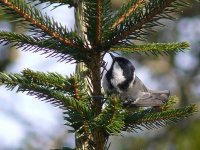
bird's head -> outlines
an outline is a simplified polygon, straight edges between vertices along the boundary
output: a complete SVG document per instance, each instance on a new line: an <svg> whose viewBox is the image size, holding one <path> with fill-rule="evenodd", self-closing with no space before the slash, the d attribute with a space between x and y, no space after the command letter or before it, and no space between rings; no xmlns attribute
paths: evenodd
<svg viewBox="0 0 200 150"><path fill-rule="evenodd" d="M129 84L132 82L134 74L135 68L131 62L127 59L122 57L117 57L112 54L110 54L112 58L112 64L110 68L106 74L106 76L111 85L115 88L119 88L120 90L124 90L128 88Z"/></svg>

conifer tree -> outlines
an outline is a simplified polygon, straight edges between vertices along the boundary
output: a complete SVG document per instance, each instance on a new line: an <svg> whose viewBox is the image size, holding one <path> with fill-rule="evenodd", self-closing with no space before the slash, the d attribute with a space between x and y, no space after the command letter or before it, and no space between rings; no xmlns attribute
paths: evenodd
<svg viewBox="0 0 200 150"><path fill-rule="evenodd" d="M20 25L26 28L30 31L29 35L10 32L0 31L0 43L4 45L10 44L25 51L36 52L40 52L49 57L56 57L60 62L77 63L76 71L73 75L67 76L63 76L59 73L49 72L47 73L26 69L19 73L0 73L0 84L5 86L7 89L12 90L17 86L17 92L23 92L38 99L51 103L63 110L64 118L67 125L72 127L75 134L76 145L76 149L90 149L101 150L109 148L108 137L114 135L121 135L122 131L130 132L134 132L138 130L159 128L178 121L193 114L196 110L195 104L180 108L173 108L174 102L178 99L174 96L171 96L167 103L160 107L159 110L155 108L142 109L138 108L133 111L130 111L123 107L122 101L116 96L107 96L103 91L101 87L102 68L104 68L106 63L104 62L103 58L106 53L119 51L129 53L141 53L153 55L176 53L190 47L188 42L175 43L146 43L139 46L135 41L139 40L144 41L146 36L154 30L154 27L163 26L158 19L174 19L171 15L171 13L177 12L189 4L181 0L129 0L125 3L115 12L111 6L111 0L36 0L29 0L28 2L24 0L0 0L0 8L7 18L12 21L21 22ZM77 27L75 31L68 29L57 22L46 14L44 15L33 6L45 3L47 7L51 5L56 8L63 5L67 7L74 7L76 11L76 25Z"/></svg>

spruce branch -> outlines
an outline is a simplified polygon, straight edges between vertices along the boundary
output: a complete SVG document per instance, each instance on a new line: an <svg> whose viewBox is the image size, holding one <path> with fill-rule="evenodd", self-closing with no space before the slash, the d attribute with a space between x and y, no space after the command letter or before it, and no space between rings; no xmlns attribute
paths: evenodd
<svg viewBox="0 0 200 150"><path fill-rule="evenodd" d="M102 0L90 1L91 0L86 0L82 3L84 4L83 9L84 7L83 13L84 19L87 35L87 37L91 45L98 44L96 45L100 44L101 39L102 27Z"/></svg>
<svg viewBox="0 0 200 150"><path fill-rule="evenodd" d="M111 6L112 4L112 0L103 0L102 3L103 8L102 9L102 29L101 33L102 31L101 36L102 36L101 38L102 42L106 40L108 35L109 35L110 31L110 25L113 21L114 18L113 17L113 11ZM112 17L113 19L111 19Z"/></svg>
<svg viewBox="0 0 200 150"><path fill-rule="evenodd" d="M73 61L77 62L82 61L89 61L88 55L85 53L78 53L76 49L69 47L62 43L58 40L57 39L40 37L34 36L29 36L22 34L17 34L19 33L1 31L0 34L0 43L6 45L12 43L12 45L18 47L16 48L21 48L25 51L40 52L43 54L47 55L47 57L55 57L59 59L57 60L61 62L64 61L66 62Z"/></svg>
<svg viewBox="0 0 200 150"><path fill-rule="evenodd" d="M188 42L181 42L179 43L153 43L141 45L118 45L110 49L112 51L121 51L127 53L125 52L132 53L147 53L145 54L151 53L155 55L164 53L166 54L170 54L174 52L184 51L182 50L187 49L191 46L190 45Z"/></svg>
<svg viewBox="0 0 200 150"><path fill-rule="evenodd" d="M87 89L83 88L82 87L86 86L79 76L75 75L71 75L70 77L64 77L61 75L57 73L49 73L51 72L46 73L37 71L33 71L29 69L26 69L22 71L22 75L30 82L41 86L47 86L47 87L55 90L60 92L64 94L68 94L74 98L78 100L82 100L82 101L86 99L87 100L88 98Z"/></svg>
<svg viewBox="0 0 200 150"><path fill-rule="evenodd" d="M138 9L142 7L143 4L145 4L146 0L130 0L126 3L128 4L124 4L121 9L120 9L115 17L116 18L113 18L114 21L112 22L114 22L112 26L112 28L114 28L121 23L132 14Z"/></svg>
<svg viewBox="0 0 200 150"><path fill-rule="evenodd" d="M105 30L109 28L106 28L106 27L109 21L110 23L112 14L111 5L111 0L100 0L94 1L86 0L82 2L79 3L83 3L83 9L82 13L83 24L81 28L85 27L84 31L86 32L86 39L84 36L84 39L88 40L90 45L91 46L99 50L101 49L96 46L100 46L103 40L104 36L106 36L106 35L108 31Z"/></svg>
<svg viewBox="0 0 200 150"><path fill-rule="evenodd" d="M33 27L35 27L32 30L38 33L38 32L42 34L43 36L47 36L47 35L55 38L59 40L59 41L72 48L77 48L77 45L82 46L82 50L83 48L83 44L79 37L73 32L68 32L68 30L64 27L63 27L58 23L54 20L52 18L50 19L47 15L43 16L40 11L35 8L30 6L27 4L26 4L24 0L0 0L1 7L3 7L4 12L5 12L11 15L12 16L16 16L17 20L17 21L28 22ZM39 31L36 28L42 29Z"/></svg>
<svg viewBox="0 0 200 150"><path fill-rule="evenodd" d="M115 135L120 133L122 128L123 128L124 124L124 115L122 107L122 103L118 101L120 100L116 98L108 97L106 100L110 102L108 104L98 116L94 118L94 123L92 123L96 125L92 127L95 128L99 126L102 127L104 127L107 133L111 135Z"/></svg>
<svg viewBox="0 0 200 150"><path fill-rule="evenodd" d="M61 75L52 73L45 74L41 72L34 72L30 70L25 69L22 74L16 74L0 73L0 85L5 85L10 90L12 90L16 87L18 87L17 92L27 92L27 95L34 96L38 99L52 104L61 108L65 112L63 113L69 115L64 119L67 121L66 125L73 127L75 132L79 134L79 138L83 138L87 141L89 135L96 129L91 130L90 125L94 114L91 109L90 102L90 98L84 90L81 85L77 86L78 80L76 80L76 75L72 78L66 79L67 83L69 83L69 86L65 88L65 92L63 92L63 82L61 86L54 83L54 81L57 82L57 81L61 82L65 79ZM75 91L75 88L79 90L83 90L82 92L78 91ZM77 93L78 93L81 97L77 97ZM77 85L74 88L74 82ZM57 79L61 76L61 80ZM84 96L81 96L81 92L82 94Z"/></svg>
<svg viewBox="0 0 200 150"><path fill-rule="evenodd" d="M51 78L46 82L43 81L33 77L36 77L32 75L32 79L28 76L27 71L24 71L25 76L21 74L16 74L0 73L0 85L6 85L6 89L12 90L16 87L18 87L17 92L28 92L27 94L31 96L34 96L39 99L53 104L63 109L70 109L74 111L76 111L82 114L84 114L88 113L86 116L91 113L86 103L77 99L74 98L74 94L73 87L72 85L68 85L68 88L66 87L65 93L58 90L58 86L54 84L55 85L48 83L48 81L53 78ZM50 76L52 77L52 73L51 75L45 75L47 76L45 77ZM66 80L65 84L68 81Z"/></svg>
<svg viewBox="0 0 200 150"><path fill-rule="evenodd" d="M108 37L109 41L105 41L105 45L107 46L111 45L111 46L116 44L119 43L125 43L129 42L129 39L134 40L143 40L143 36L149 34L150 28L152 31L152 27L161 26L163 25L159 22L159 19L170 19L170 20L174 19L174 18L170 16L170 13L179 11L183 6L188 6L188 4L179 0L150 0L149 2L144 4L144 8L142 9L138 9L129 14L129 17L125 18L123 22L122 22L113 29L111 29L112 25L110 27L110 34ZM127 13L124 9L124 13Z"/></svg>
<svg viewBox="0 0 200 150"><path fill-rule="evenodd" d="M156 128L163 127L170 124L175 123L187 117L192 115L193 113L197 111L196 105L190 105L182 108L165 110L166 111L157 112L152 109L148 109L139 111L138 112L134 112L125 116L125 126L124 130L130 132L136 131L136 133L138 129L141 130L143 130L142 126L143 127L147 129L152 129Z"/></svg>
<svg viewBox="0 0 200 150"><path fill-rule="evenodd" d="M68 82L68 79L57 73L46 73L37 71L33 71L29 69L26 69L22 71L22 74L29 82L34 83L38 85L47 86L54 89L64 93L65 93L69 90L71 94L72 92L73 91L69 88L66 87L72 86L72 84Z"/></svg>
<svg viewBox="0 0 200 150"><path fill-rule="evenodd" d="M164 104L164 105L160 107L160 110L169 110L171 108L175 108L176 104L179 103L180 100L179 99L177 96L170 96L168 102Z"/></svg>

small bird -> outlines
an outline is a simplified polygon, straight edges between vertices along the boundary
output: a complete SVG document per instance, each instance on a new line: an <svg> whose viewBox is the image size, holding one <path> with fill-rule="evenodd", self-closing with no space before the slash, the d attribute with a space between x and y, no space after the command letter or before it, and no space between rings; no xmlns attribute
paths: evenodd
<svg viewBox="0 0 200 150"><path fill-rule="evenodd" d="M167 102L170 94L170 90L157 91L151 90L146 87L140 79L136 76L135 72L135 68L131 62L129 60L122 57L116 57L112 54L110 54L113 60L112 64L109 70L104 74L102 85L105 92L109 95L119 95L123 102L123 106L126 107L132 107L136 106L145 107L149 107L160 106Z"/></svg>

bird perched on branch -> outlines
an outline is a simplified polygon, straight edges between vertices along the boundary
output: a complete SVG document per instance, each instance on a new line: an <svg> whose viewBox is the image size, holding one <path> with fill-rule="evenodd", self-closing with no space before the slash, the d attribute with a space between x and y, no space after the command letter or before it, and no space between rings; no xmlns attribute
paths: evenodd
<svg viewBox="0 0 200 150"><path fill-rule="evenodd" d="M143 83L136 75L135 72L135 68L131 62L129 60L122 57L116 57L112 54L110 54L113 60L112 64L110 68L106 73L103 78L103 81L102 85L105 92L109 95L119 95L122 100L125 107L131 107L135 106L148 107L160 106L165 103L168 99L171 91L167 90L160 91L152 90L148 89Z"/></svg>

